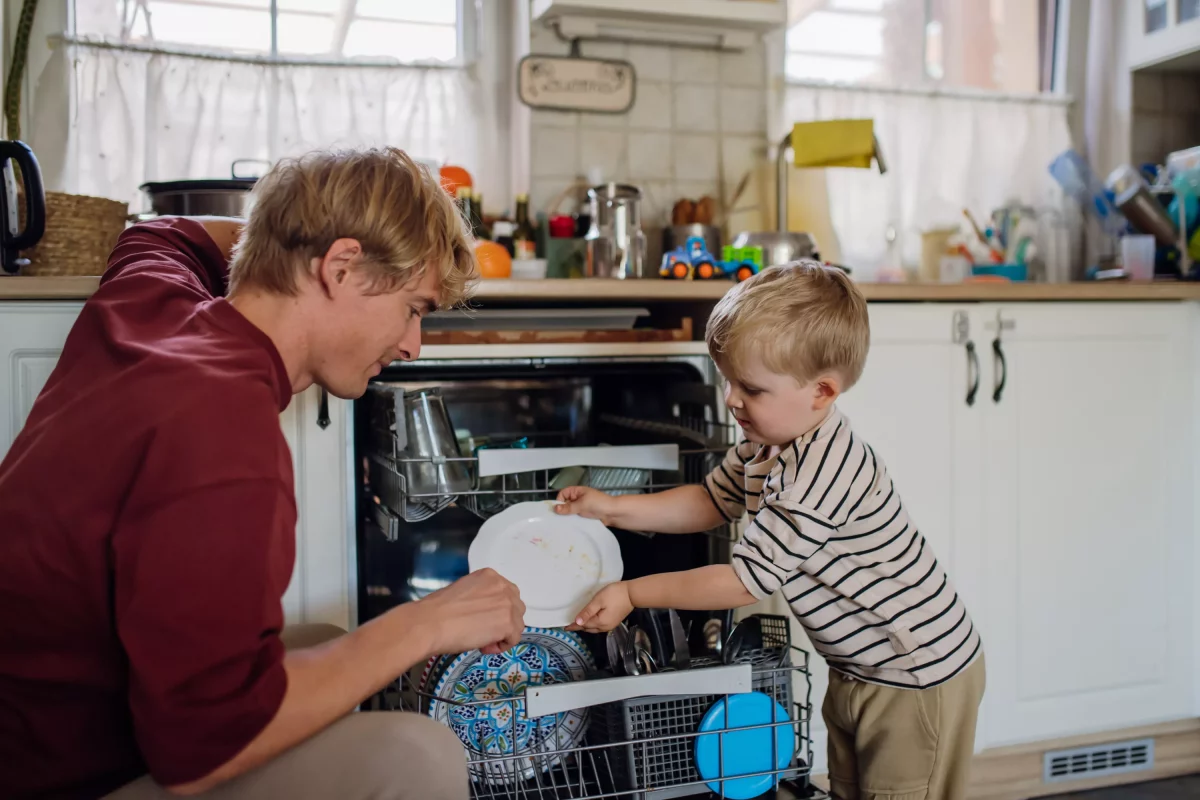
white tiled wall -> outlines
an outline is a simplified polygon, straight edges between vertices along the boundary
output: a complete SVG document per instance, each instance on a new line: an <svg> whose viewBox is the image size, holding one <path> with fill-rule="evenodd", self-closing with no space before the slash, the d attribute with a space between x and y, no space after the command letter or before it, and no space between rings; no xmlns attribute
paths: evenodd
<svg viewBox="0 0 1200 800"><path fill-rule="evenodd" d="M1200 75L1181 73L1154 73L1142 71L1134 73L1133 88L1133 115L1131 137L1131 155L1135 165L1148 162L1162 163L1166 154L1172 151L1200 145Z"/></svg>
<svg viewBox="0 0 1200 800"><path fill-rule="evenodd" d="M654 242L676 199L730 196L742 175L766 154L766 55L762 47L735 53L657 45L586 42L580 44L583 56L626 59L634 65L637 80L635 105L623 116L539 111L532 112L532 169L531 202L534 209L545 210L575 178L598 168L604 179L638 184L644 191L643 217L648 236ZM531 42L532 53L566 54L569 46L549 31L535 25ZM569 211L565 202L559 210Z"/></svg>

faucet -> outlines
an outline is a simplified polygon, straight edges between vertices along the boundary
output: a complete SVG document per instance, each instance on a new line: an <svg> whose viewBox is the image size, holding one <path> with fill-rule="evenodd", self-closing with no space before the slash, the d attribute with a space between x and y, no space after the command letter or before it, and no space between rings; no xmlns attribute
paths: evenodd
<svg viewBox="0 0 1200 800"><path fill-rule="evenodd" d="M780 142L776 158L777 176L777 231L782 233L787 231L788 156L794 154L792 146L792 134L790 130ZM881 175L886 173L887 167L877 137L873 136L873 156L877 167Z"/></svg>

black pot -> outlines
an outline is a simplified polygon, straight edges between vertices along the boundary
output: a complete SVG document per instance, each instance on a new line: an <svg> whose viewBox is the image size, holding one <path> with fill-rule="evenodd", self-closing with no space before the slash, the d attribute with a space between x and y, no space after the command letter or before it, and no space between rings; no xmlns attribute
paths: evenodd
<svg viewBox="0 0 1200 800"><path fill-rule="evenodd" d="M145 183L139 188L148 195L153 215L210 216L240 217L245 216L249 195L259 177L243 177L238 174L238 165L255 164L270 166L269 162L245 159L233 162L230 179L200 179Z"/></svg>

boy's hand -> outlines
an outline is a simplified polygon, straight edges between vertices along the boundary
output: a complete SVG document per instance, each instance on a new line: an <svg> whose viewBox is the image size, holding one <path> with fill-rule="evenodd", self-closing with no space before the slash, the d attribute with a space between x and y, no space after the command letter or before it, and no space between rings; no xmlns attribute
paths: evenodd
<svg viewBox="0 0 1200 800"><path fill-rule="evenodd" d="M569 631L582 630L591 633L604 633L617 627L634 609L630 598L628 582L623 581L609 585L596 594L587 606L579 614L574 625L567 627Z"/></svg>
<svg viewBox="0 0 1200 800"><path fill-rule="evenodd" d="M554 507L556 513L564 515L577 515L591 519L596 519L607 525L611 524L616 498L601 491L593 488L581 486L573 486L562 489L557 498L560 504Z"/></svg>

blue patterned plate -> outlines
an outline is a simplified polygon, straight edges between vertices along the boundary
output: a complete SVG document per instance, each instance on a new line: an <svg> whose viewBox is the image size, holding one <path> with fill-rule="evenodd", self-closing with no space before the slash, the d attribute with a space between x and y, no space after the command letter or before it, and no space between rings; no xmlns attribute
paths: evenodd
<svg viewBox="0 0 1200 800"><path fill-rule="evenodd" d="M561 756L545 754L577 747L585 733L589 710L578 709L530 720L526 717L524 695L527 687L582 680L595 668L593 658L579 636L565 631L527 627L518 646L501 654L483 655L477 650L464 653L448 665L431 693L438 698L430 703L429 715L452 729L466 748L471 778L491 783L513 783L519 778L532 779L537 771L546 771L558 763Z"/></svg>

